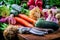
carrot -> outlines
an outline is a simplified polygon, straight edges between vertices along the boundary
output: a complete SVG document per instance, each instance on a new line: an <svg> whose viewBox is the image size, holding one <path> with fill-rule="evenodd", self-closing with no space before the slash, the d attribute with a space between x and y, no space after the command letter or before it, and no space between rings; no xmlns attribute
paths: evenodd
<svg viewBox="0 0 60 40"><path fill-rule="evenodd" d="M20 23L27 27L32 27L34 26L23 19L18 17L15 17L15 20Z"/></svg>
<svg viewBox="0 0 60 40"><path fill-rule="evenodd" d="M36 21L23 14L19 14L19 18L20 17L29 22L33 24L35 24Z"/></svg>

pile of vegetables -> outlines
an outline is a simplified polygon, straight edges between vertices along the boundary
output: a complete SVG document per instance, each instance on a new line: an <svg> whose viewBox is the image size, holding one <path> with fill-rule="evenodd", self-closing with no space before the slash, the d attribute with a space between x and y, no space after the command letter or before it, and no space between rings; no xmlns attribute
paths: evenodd
<svg viewBox="0 0 60 40"><path fill-rule="evenodd" d="M30 10L28 10L27 2L26 3L24 3L21 5L21 2L22 0L18 0L19 1L15 0L14 2L13 0L2 0L0 1L1 2L1 5L0 5L0 22L2 22L2 23L8 23L8 24L16 24L16 21L15 21L16 19L20 19L18 20L18 23L20 20L21 24L23 24L23 26L32 27L34 26L34 22L32 21L33 19L31 19L27 16L26 15L29 15L29 12ZM15 17L15 19L14 19L14 16L18 16L19 15L20 17ZM11 14L13 14L14 16L12 16L10 17ZM3 30L5 29L5 27L4 28L1 28ZM25 14L25 15L22 15L22 14ZM22 16L24 16L23 18ZM22 17L21 19L20 17ZM27 18L25 19L25 17ZM30 22L29 20L31 20ZM26 23L23 22L26 22ZM28 19L28 21L27 20ZM15 20L13 21L13 20ZM21 14L20 13L21 13ZM20 15L19 14L20 14ZM22 16L21 16L22 15ZM26 24L27 23L27 24Z"/></svg>
<svg viewBox="0 0 60 40"><path fill-rule="evenodd" d="M0 5L0 16L2 17L0 18L0 22L2 22L2 23L0 23L0 28L1 30L5 30L6 27L7 27L7 24L6 24L8 22L8 23L10 23L11 25L16 25L18 23L19 25L25 26L25 27L34 27L35 26L35 27L41 27L41 28L52 28L53 30L57 30L59 28L58 25L55 23L54 22L48 22L49 21L42 20L38 18L41 18L43 16L43 13L42 13L42 5L43 5L42 0L36 0L35 2L34 0L28 0L28 2L21 3L22 2L22 0L14 0L14 1L13 0L2 0L2 4ZM13 14L13 16L10 15ZM6 17L7 19L5 19ZM46 16L46 15L45 15ZM7 17L8 17L8 18ZM39 20L38 19L39 19ZM8 21L9 20L9 21ZM6 21L7 21L7 22ZM36 22L37 21L37 22Z"/></svg>

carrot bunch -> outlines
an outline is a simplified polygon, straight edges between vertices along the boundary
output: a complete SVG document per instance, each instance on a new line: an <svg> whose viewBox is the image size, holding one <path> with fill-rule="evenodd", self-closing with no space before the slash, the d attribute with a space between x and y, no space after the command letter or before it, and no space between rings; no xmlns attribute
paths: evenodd
<svg viewBox="0 0 60 40"><path fill-rule="evenodd" d="M21 24L27 27L34 27L34 25L36 21L23 14L19 14L18 16L20 17L15 17L15 20Z"/></svg>

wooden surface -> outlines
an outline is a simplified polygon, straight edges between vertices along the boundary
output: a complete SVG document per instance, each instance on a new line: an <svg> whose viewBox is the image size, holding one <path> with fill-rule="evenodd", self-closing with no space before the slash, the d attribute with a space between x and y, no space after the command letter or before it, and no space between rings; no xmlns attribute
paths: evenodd
<svg viewBox="0 0 60 40"><path fill-rule="evenodd" d="M43 36L39 36L31 34L18 34L19 39L22 40L52 40L58 38L60 38L60 28L57 32L50 34Z"/></svg>

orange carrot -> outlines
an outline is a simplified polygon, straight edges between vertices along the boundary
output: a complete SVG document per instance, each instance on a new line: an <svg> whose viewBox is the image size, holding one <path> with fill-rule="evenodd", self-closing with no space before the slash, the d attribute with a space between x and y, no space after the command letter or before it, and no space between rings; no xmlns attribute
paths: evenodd
<svg viewBox="0 0 60 40"><path fill-rule="evenodd" d="M29 22L33 24L35 24L36 21L23 14L19 14L19 18L20 17Z"/></svg>
<svg viewBox="0 0 60 40"><path fill-rule="evenodd" d="M23 19L18 17L15 17L15 20L20 23L27 27L32 27L34 26Z"/></svg>

